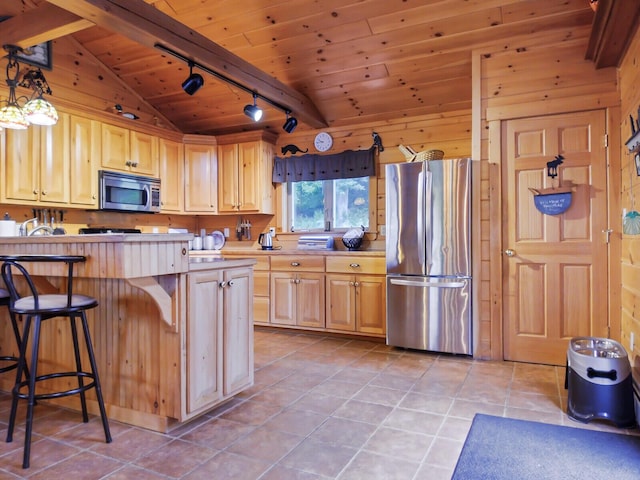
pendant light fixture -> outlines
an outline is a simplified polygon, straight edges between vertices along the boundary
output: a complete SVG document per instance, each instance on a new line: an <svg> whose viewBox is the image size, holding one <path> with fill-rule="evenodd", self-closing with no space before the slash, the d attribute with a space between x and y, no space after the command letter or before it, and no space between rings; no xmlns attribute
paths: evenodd
<svg viewBox="0 0 640 480"><path fill-rule="evenodd" d="M262 117L263 112L256 104L257 98L257 94L253 92L253 105L249 104L244 107L244 113L255 122L259 121Z"/></svg>
<svg viewBox="0 0 640 480"><path fill-rule="evenodd" d="M9 87L9 97L0 108L0 127L11 129L26 129L30 124L39 125L54 125L59 118L56 110L51 103L44 99L43 95L52 93L41 69L30 69L25 73L20 82L20 66L15 55L19 48L11 45L4 45L5 50L9 52L6 70L6 82ZM16 96L16 87L26 88L33 90L31 99L25 96ZM24 107L20 107L20 101L26 101Z"/></svg>

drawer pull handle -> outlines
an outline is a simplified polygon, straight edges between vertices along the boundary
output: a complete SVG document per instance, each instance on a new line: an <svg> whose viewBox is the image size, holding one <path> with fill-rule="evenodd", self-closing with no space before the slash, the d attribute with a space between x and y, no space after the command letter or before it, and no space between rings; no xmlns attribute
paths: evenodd
<svg viewBox="0 0 640 480"><path fill-rule="evenodd" d="M300 263L298 262L291 262L291 264L290 265L294 267L300 266Z"/></svg>
<svg viewBox="0 0 640 480"><path fill-rule="evenodd" d="M359 268L360 266L360 264L356 263L351 263L349 266L353 268Z"/></svg>

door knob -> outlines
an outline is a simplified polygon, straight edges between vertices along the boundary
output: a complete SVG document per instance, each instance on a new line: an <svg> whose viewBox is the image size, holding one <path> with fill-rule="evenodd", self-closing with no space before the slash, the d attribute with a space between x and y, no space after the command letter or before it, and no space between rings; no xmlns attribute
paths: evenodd
<svg viewBox="0 0 640 480"><path fill-rule="evenodd" d="M515 251L511 249L506 249L504 252L505 255L509 257L511 257L515 256Z"/></svg>

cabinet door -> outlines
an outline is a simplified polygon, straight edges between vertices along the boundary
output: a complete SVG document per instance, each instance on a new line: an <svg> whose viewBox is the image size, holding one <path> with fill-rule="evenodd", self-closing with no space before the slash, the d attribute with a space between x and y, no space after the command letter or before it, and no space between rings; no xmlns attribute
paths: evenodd
<svg viewBox="0 0 640 480"><path fill-rule="evenodd" d="M296 325L296 290L295 275L284 272L271 272L271 323L285 325Z"/></svg>
<svg viewBox="0 0 640 480"><path fill-rule="evenodd" d="M220 212L232 213L238 211L240 207L238 183L238 147L236 144L218 145L218 208Z"/></svg>
<svg viewBox="0 0 640 480"><path fill-rule="evenodd" d="M357 285L356 292L356 330L359 332L380 335L386 334L386 280L384 276L376 275L371 276L356 276Z"/></svg>
<svg viewBox="0 0 640 480"><path fill-rule="evenodd" d="M70 153L69 142L69 115L62 113L56 125L41 127L39 187L40 193L39 199L41 203L69 204L69 157Z"/></svg>
<svg viewBox="0 0 640 480"><path fill-rule="evenodd" d="M326 328L348 331L355 331L356 327L355 314L356 309L355 304L356 299L355 276L350 275L326 274Z"/></svg>
<svg viewBox="0 0 640 480"><path fill-rule="evenodd" d="M129 171L129 166L131 162L130 155L130 134L129 130L121 127L106 124L102 124L102 141L101 150L102 148L101 163L102 167L113 170Z"/></svg>
<svg viewBox="0 0 640 480"><path fill-rule="evenodd" d="M160 138L159 141L159 162L161 185L161 208L163 212L182 212L184 208L184 152L182 143L172 141Z"/></svg>
<svg viewBox="0 0 640 480"><path fill-rule="evenodd" d="M100 123L89 119L71 115L70 120L70 137L71 141L70 154L70 203L90 207L97 208L98 204L97 193L98 188L97 167L99 163L101 138Z"/></svg>
<svg viewBox="0 0 640 480"><path fill-rule="evenodd" d="M199 213L215 213L217 210L217 196L216 147L209 145L202 145L186 144L184 148L185 162L185 211Z"/></svg>
<svg viewBox="0 0 640 480"><path fill-rule="evenodd" d="M254 324L268 324L270 316L269 306L270 304L269 292L270 274L268 271L259 271L255 270L253 275L254 283L253 312Z"/></svg>
<svg viewBox="0 0 640 480"><path fill-rule="evenodd" d="M4 184L1 190L3 201L9 203L20 203L18 201L25 201L36 202L39 197L39 176L40 134L40 127L31 127L25 130L5 129L4 134L5 143L3 152L2 179Z"/></svg>
<svg viewBox="0 0 640 480"><path fill-rule="evenodd" d="M247 268L225 270L224 277L223 300L224 304L223 323L223 374L224 384L223 393L225 397L236 393L242 389L253 384L254 367L253 356L253 325L252 304L253 292L252 269Z"/></svg>
<svg viewBox="0 0 640 480"><path fill-rule="evenodd" d="M325 293L324 274L310 273L305 272L297 274L296 285L296 324L301 326L312 327L325 327Z"/></svg>
<svg viewBox="0 0 640 480"><path fill-rule="evenodd" d="M260 175L260 142L247 142L238 145L238 189L239 207L241 211L253 211L257 212L261 209L262 183L270 183L270 179Z"/></svg>
<svg viewBox="0 0 640 480"><path fill-rule="evenodd" d="M130 169L132 173L151 176L158 177L158 138L152 135L135 131L130 131Z"/></svg>
<svg viewBox="0 0 640 480"><path fill-rule="evenodd" d="M222 271L215 270L189 273L188 290L189 305L186 330L186 353L187 414L205 408L214 404L222 398L222 363L219 354L222 350L222 329L220 320L222 313L220 282L222 281Z"/></svg>

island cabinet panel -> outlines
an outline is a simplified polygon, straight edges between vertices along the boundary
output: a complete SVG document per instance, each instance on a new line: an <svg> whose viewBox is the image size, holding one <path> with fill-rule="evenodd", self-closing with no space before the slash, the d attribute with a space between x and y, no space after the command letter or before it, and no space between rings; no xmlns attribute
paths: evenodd
<svg viewBox="0 0 640 480"><path fill-rule="evenodd" d="M270 257L266 255L253 255L225 254L224 259L245 258L255 258L256 262L254 266L253 279L253 321L255 325L268 325L270 316Z"/></svg>
<svg viewBox="0 0 640 480"><path fill-rule="evenodd" d="M222 363L219 358L223 347L222 326L220 319L222 312L222 304L220 291L224 272L217 270L189 273L188 290L189 298L186 327L186 378L187 400L186 411L187 415L197 412L217 403L222 397Z"/></svg>
<svg viewBox="0 0 640 480"><path fill-rule="evenodd" d="M168 431L185 421L203 413L253 384L253 333L251 299L253 294L252 259L220 260L190 264L186 248L190 235L179 234L53 236L49 238L25 238L11 237L0 243L0 254L78 254L87 256L86 263L78 264L73 291L95 297L100 305L87 313L109 419L163 432ZM68 322L52 319L45 321L42 337L39 373L71 370L74 361ZM39 288L47 292L66 291L66 271L63 266L50 263L33 263L28 266ZM6 309L0 309L0 355L16 354L16 348ZM77 410L81 407L77 395L49 401ZM13 376L0 374L0 389L10 392ZM94 392L87 392L90 413L99 414ZM50 382L49 388L63 390L60 378ZM83 363L88 361L83 350Z"/></svg>

